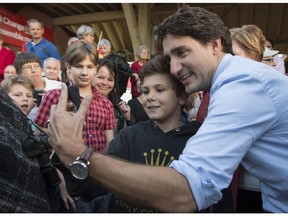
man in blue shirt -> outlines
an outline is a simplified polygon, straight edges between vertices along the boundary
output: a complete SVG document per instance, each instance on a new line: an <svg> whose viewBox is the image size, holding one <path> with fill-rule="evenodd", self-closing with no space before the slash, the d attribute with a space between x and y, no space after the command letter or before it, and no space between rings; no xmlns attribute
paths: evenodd
<svg viewBox="0 0 288 216"><path fill-rule="evenodd" d="M49 57L53 57L59 60L61 59L61 57L55 45L43 37L44 32L44 28L43 23L39 21L36 19L31 19L27 21L27 25L29 29L29 32L32 38L33 39L29 42L25 44L25 51L28 52L33 52L37 55L40 60L41 64L42 69L43 67L43 61Z"/></svg>
<svg viewBox="0 0 288 216"><path fill-rule="evenodd" d="M185 85L186 92L191 93L201 91L210 91L210 99L207 117L196 134L189 139L179 159L172 162L169 168L161 167L152 167L129 163L94 152L87 158L90 162L89 175L107 189L116 194L137 203L158 209L163 212L191 212L204 209L218 202L222 197L221 190L228 186L237 167L241 163L245 169L260 180L264 212L288 212L288 101L286 92L288 92L288 77L276 72L273 68L261 63L241 57L231 55L231 41L229 29L224 25L219 16L201 8L185 6L166 19L160 24L156 33L163 42L164 54L170 61L170 72ZM86 149L81 134L86 112L92 98L85 98L78 112L73 116L68 114L66 110L67 102L67 88L64 86L58 106L52 108L49 127L50 142L61 159L67 165L72 162Z"/></svg>

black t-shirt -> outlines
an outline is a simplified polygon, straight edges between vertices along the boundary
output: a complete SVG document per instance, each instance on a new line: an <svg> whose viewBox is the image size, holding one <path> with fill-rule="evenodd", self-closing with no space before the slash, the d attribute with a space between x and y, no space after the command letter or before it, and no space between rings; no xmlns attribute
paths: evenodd
<svg viewBox="0 0 288 216"><path fill-rule="evenodd" d="M151 120L148 120L144 122L140 122L133 126L125 128L110 142L107 153L133 162L145 164L149 166L169 166L174 159L178 159L184 148L188 139L195 134L200 126L199 122L190 122L180 127L165 133ZM112 195L109 207L109 212L120 212L143 213L152 213L158 211L151 209L135 205L116 196Z"/></svg>

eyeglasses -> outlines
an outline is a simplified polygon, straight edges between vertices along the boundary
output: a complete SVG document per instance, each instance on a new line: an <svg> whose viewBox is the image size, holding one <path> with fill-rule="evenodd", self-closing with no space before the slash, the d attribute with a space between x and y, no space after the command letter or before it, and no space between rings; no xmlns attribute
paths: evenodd
<svg viewBox="0 0 288 216"><path fill-rule="evenodd" d="M41 69L40 65L33 65L35 66L30 65L28 66L26 66L22 67L22 71L24 71L28 72L29 71L30 72L34 70L32 69L36 70L40 70Z"/></svg>

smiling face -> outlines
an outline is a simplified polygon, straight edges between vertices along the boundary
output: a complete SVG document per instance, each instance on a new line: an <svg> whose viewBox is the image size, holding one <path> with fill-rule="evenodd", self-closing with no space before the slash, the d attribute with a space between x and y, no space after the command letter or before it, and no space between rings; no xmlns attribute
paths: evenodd
<svg viewBox="0 0 288 216"><path fill-rule="evenodd" d="M98 68L98 71L93 81L93 86L95 86L102 96L107 97L108 97L109 93L113 90L115 83L115 77L113 73L109 71L109 69L105 65Z"/></svg>
<svg viewBox="0 0 288 216"><path fill-rule="evenodd" d="M90 86L92 86L91 85L96 73L96 68L95 64L91 61L89 57L87 56L84 60L70 67L70 72L72 77L73 83L79 86L79 88L84 88Z"/></svg>
<svg viewBox="0 0 288 216"><path fill-rule="evenodd" d="M174 86L170 79L169 79L167 75L159 74L154 74L144 78L142 86L142 94L141 98L143 106L146 112L150 119L155 121L161 129L161 125L169 125L169 123L177 121L179 122L180 118L181 106L186 102L186 98L181 96L177 97Z"/></svg>
<svg viewBox="0 0 288 216"><path fill-rule="evenodd" d="M192 93L204 90L209 90L211 86L212 79L220 60L223 53L221 48L220 39L214 41L205 45L200 44L199 42L190 37L186 36L182 36L176 37L169 35L163 39L163 43L164 55L170 58L170 68L172 75L185 85L185 89L187 93Z"/></svg>
<svg viewBox="0 0 288 216"><path fill-rule="evenodd" d="M50 59L46 62L45 63L43 69L44 72L46 77L49 79L54 80L58 80L59 75L60 71L60 62L58 60Z"/></svg>
<svg viewBox="0 0 288 216"><path fill-rule="evenodd" d="M32 90L28 89L22 85L20 84L14 84L10 89L10 90L8 93L9 96L14 100L16 104L21 110L25 115L28 115L34 105L34 101L33 94Z"/></svg>
<svg viewBox="0 0 288 216"><path fill-rule="evenodd" d="M109 46L105 45L101 45L99 46L101 51L101 52L104 57L108 56L109 52L110 54L111 48Z"/></svg>

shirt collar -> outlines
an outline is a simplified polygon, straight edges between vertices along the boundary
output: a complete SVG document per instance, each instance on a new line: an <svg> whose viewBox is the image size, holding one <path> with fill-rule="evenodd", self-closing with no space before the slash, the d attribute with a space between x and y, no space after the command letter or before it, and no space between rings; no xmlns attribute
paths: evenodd
<svg viewBox="0 0 288 216"><path fill-rule="evenodd" d="M224 55L217 68L215 73L214 74L212 82L212 87L218 77L224 70L231 61L233 57L231 54L228 53Z"/></svg>

